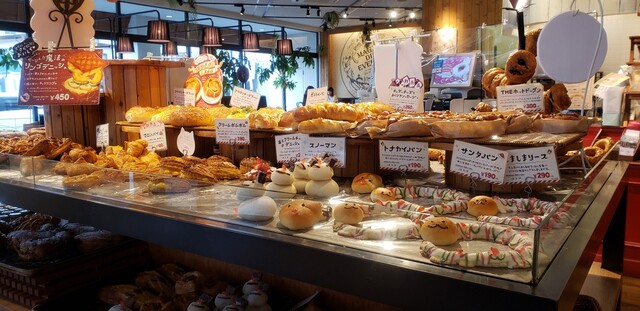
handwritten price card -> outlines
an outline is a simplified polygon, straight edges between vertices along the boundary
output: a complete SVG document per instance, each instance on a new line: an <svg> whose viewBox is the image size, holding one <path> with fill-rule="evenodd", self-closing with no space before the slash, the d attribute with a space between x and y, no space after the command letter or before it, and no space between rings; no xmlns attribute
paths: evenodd
<svg viewBox="0 0 640 311"><path fill-rule="evenodd" d="M539 83L535 83L531 84L525 84L509 86L501 86L497 87L497 105L498 111L505 111L521 109L526 112L540 112L544 111L543 99L544 93L543 86Z"/></svg>
<svg viewBox="0 0 640 311"><path fill-rule="evenodd" d="M257 110L259 103L261 94L254 92L235 86L233 90L232 96L230 102L230 107L251 107Z"/></svg>
<svg viewBox="0 0 640 311"><path fill-rule="evenodd" d="M503 184L507 164L508 152L456 140L454 144L451 167L452 172L472 178L495 184Z"/></svg>
<svg viewBox="0 0 640 311"><path fill-rule="evenodd" d="M215 119L216 133L216 140L218 144L250 144L249 123L248 119Z"/></svg>
<svg viewBox="0 0 640 311"><path fill-rule="evenodd" d="M553 146L518 149L510 149L507 163L504 184L522 184L545 183L557 182L561 179L557 164L555 152Z"/></svg>
<svg viewBox="0 0 640 311"><path fill-rule="evenodd" d="M142 139L146 140L148 144L147 149L153 151L163 151L167 150L167 143L165 127L164 123L159 121L150 121L142 124L140 128L140 135Z"/></svg>
<svg viewBox="0 0 640 311"><path fill-rule="evenodd" d="M428 143L424 142L398 141L388 140L379 140L380 162L380 168L385 170L408 171L425 173L429 172Z"/></svg>
<svg viewBox="0 0 640 311"><path fill-rule="evenodd" d="M196 94L195 90L187 88L175 88L174 91L174 104L176 105L189 106L195 106L196 98Z"/></svg>
<svg viewBox="0 0 640 311"><path fill-rule="evenodd" d="M303 151L305 144L309 137L309 135L303 134L289 134L285 135L276 135L275 138L276 148L277 162L280 163L286 162L291 160L295 161L299 161L302 157Z"/></svg>
<svg viewBox="0 0 640 311"><path fill-rule="evenodd" d="M393 86L389 86L389 104L394 107L397 111L406 112L418 112L422 111L423 104L424 94L423 90L419 88L401 87Z"/></svg>
<svg viewBox="0 0 640 311"><path fill-rule="evenodd" d="M633 157L637 151L640 139L640 131L626 129L620 139L619 144L620 144L619 153L620 156L629 156Z"/></svg>
<svg viewBox="0 0 640 311"><path fill-rule="evenodd" d="M327 92L328 88L326 87L320 87L322 88L311 89L307 90L307 96L306 105L316 104L320 103L324 103L327 102Z"/></svg>
<svg viewBox="0 0 640 311"><path fill-rule="evenodd" d="M177 142L176 145L180 152L184 155L193 155L193 154L195 150L195 145L194 134L195 133L186 131L182 127L181 130L177 138Z"/></svg>
<svg viewBox="0 0 640 311"><path fill-rule="evenodd" d="M109 146L109 124L107 123L96 126L96 146L104 148L104 147Z"/></svg>
<svg viewBox="0 0 640 311"><path fill-rule="evenodd" d="M334 157L338 160L336 167L344 167L346 160L346 139L343 137L308 137L305 143L304 153L304 157L308 159L309 158L326 153Z"/></svg>

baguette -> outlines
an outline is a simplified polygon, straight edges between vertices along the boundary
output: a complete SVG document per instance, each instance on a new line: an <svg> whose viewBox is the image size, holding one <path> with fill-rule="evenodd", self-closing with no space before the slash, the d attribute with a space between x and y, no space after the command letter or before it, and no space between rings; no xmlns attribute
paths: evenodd
<svg viewBox="0 0 640 311"><path fill-rule="evenodd" d="M157 108L151 107L143 107L135 106L130 109L125 113L125 117L128 122L139 123L147 122L151 120L154 115L159 112Z"/></svg>
<svg viewBox="0 0 640 311"><path fill-rule="evenodd" d="M298 126L298 130L300 133L313 134L325 134L340 133L344 133L351 129L355 126L354 122L332 120L320 118L315 118L317 119L313 119L300 122Z"/></svg>
<svg viewBox="0 0 640 311"><path fill-rule="evenodd" d="M507 123L505 120L497 119L496 120L478 121L439 121L432 123L430 127L432 135L439 138L479 138L497 135L502 135L506 133Z"/></svg>

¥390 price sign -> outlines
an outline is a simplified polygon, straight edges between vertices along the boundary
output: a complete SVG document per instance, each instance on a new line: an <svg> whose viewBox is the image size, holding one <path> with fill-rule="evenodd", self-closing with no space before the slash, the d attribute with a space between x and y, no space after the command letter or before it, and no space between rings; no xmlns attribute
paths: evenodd
<svg viewBox="0 0 640 311"><path fill-rule="evenodd" d="M502 184L504 180L507 163L507 159L509 155L508 151L500 150L456 140L454 144L451 166L451 171L461 175L495 184Z"/></svg>
<svg viewBox="0 0 640 311"><path fill-rule="evenodd" d="M219 144L249 144L250 142L249 123L248 119L215 119L216 133L216 142Z"/></svg>
<svg viewBox="0 0 640 311"><path fill-rule="evenodd" d="M379 140L380 168L387 170L406 171L426 173L429 171L428 143L424 142L398 141L390 140Z"/></svg>
<svg viewBox="0 0 640 311"><path fill-rule="evenodd" d="M509 149L509 155L507 159L507 166L504 183L507 184L526 184L559 182L560 176L556 160L555 149L551 146L517 149Z"/></svg>

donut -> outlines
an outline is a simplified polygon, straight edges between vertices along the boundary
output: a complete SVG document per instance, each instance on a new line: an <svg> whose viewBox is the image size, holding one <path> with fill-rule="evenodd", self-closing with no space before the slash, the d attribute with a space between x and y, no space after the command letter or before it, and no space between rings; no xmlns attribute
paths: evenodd
<svg viewBox="0 0 640 311"><path fill-rule="evenodd" d="M362 173L353 178L351 188L354 192L362 194L370 193L375 189L383 186L382 179L379 175L374 174L370 173Z"/></svg>
<svg viewBox="0 0 640 311"><path fill-rule="evenodd" d="M424 241L428 241L436 245L451 245L458 241L460 237L458 230L454 222L445 217L431 217L424 222L420 228L420 235Z"/></svg>
<svg viewBox="0 0 640 311"><path fill-rule="evenodd" d="M277 208L277 204L272 198L265 196L258 197L241 202L238 209L238 216L243 219L251 221L265 221L271 219L275 215Z"/></svg>
<svg viewBox="0 0 640 311"><path fill-rule="evenodd" d="M504 74L504 70L500 68L496 67L490 69L483 75L482 80L482 86L485 90L487 92L487 96L490 97L494 97L495 95L495 89L491 89L491 85L496 75L500 74Z"/></svg>
<svg viewBox="0 0 640 311"><path fill-rule="evenodd" d="M595 142L593 146L597 147L607 152L615 145L615 143L612 138L608 137L600 139L599 140Z"/></svg>
<svg viewBox="0 0 640 311"><path fill-rule="evenodd" d="M591 166L593 166L599 162L601 158L605 155L605 151L604 150L594 146L592 146L584 148L584 155L587 160Z"/></svg>
<svg viewBox="0 0 640 311"><path fill-rule="evenodd" d="M564 110L568 109L571 105L572 102L565 85L560 83L561 84L554 84L550 89L545 92L544 97L544 101L545 113L549 114L553 113L557 113Z"/></svg>
<svg viewBox="0 0 640 311"><path fill-rule="evenodd" d="M462 78L467 77L470 71L470 61L468 60L463 61L463 62L456 65L452 68L452 75L455 77Z"/></svg>
<svg viewBox="0 0 640 311"><path fill-rule="evenodd" d="M519 50L514 53L510 55L507 61L505 68L505 73L508 79L510 84L518 84L525 83L532 78L535 73L536 67L537 65L536 56L530 52L525 50Z"/></svg>
<svg viewBox="0 0 640 311"><path fill-rule="evenodd" d="M266 293L259 289L257 289L252 291L247 295L246 299L250 307L258 307L263 306L267 303L268 299L268 297Z"/></svg>
<svg viewBox="0 0 640 311"><path fill-rule="evenodd" d="M497 214L499 210L497 204L493 198L486 196L477 196L472 198L468 201L467 212L472 215L476 217L483 215L487 215L492 216Z"/></svg>
<svg viewBox="0 0 640 311"><path fill-rule="evenodd" d="M542 29L540 28L535 30L527 32L525 36L525 50L530 51L533 55L537 56L537 41Z"/></svg>
<svg viewBox="0 0 640 311"><path fill-rule="evenodd" d="M394 201L396 198L394 191L384 188L380 187L382 188L378 188L371 192L370 198L372 202L383 201L383 202L388 201Z"/></svg>
<svg viewBox="0 0 640 311"><path fill-rule="evenodd" d="M301 230L313 227L319 220L319 218L316 211L312 210L316 205L310 203L314 201L302 200L293 200L280 208L279 214L280 224L290 230Z"/></svg>
<svg viewBox="0 0 640 311"><path fill-rule="evenodd" d="M333 212L333 216L336 222L352 225L356 225L362 221L364 217L364 210L366 207L360 204L354 203L341 203L334 208Z"/></svg>

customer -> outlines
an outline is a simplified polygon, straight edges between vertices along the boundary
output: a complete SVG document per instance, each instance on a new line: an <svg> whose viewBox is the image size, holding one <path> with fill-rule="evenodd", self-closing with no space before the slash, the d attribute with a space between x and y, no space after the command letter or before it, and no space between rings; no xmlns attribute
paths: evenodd
<svg viewBox="0 0 640 311"><path fill-rule="evenodd" d="M327 102L337 102L337 99L334 94L334 90L333 87L328 87L327 92Z"/></svg>
<svg viewBox="0 0 640 311"><path fill-rule="evenodd" d="M308 90L315 88L312 86L308 86L305 91L303 97L302 106L305 106L306 105L307 97Z"/></svg>

